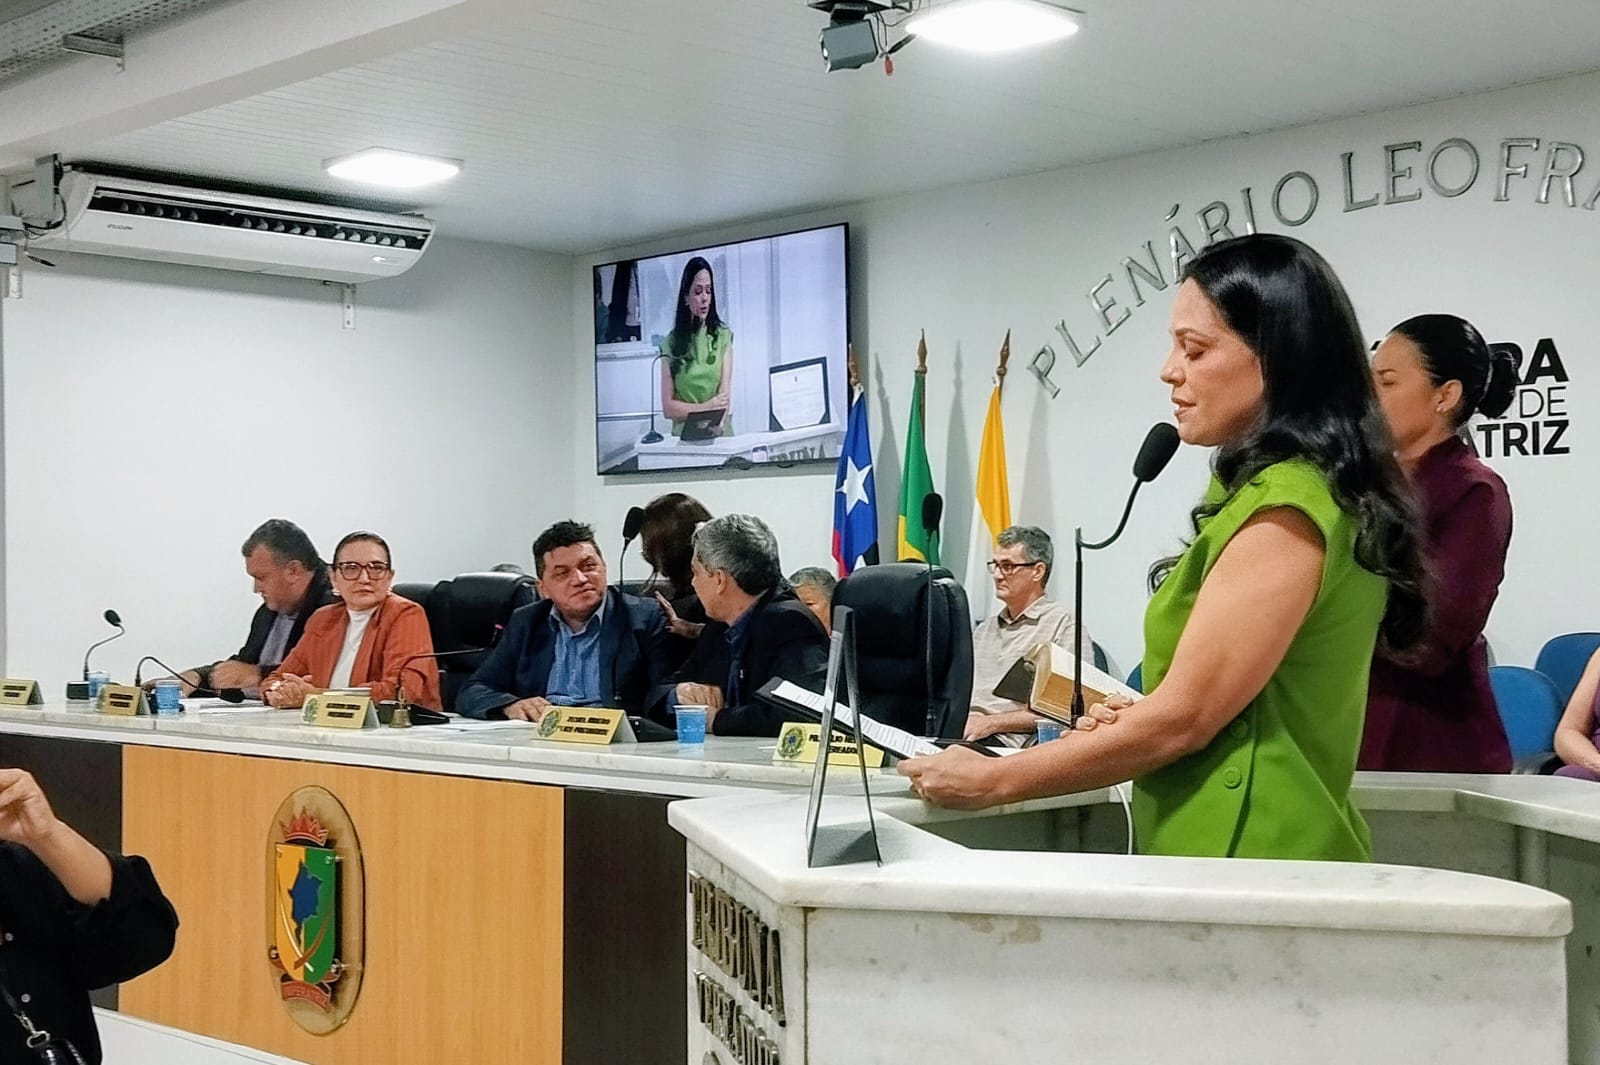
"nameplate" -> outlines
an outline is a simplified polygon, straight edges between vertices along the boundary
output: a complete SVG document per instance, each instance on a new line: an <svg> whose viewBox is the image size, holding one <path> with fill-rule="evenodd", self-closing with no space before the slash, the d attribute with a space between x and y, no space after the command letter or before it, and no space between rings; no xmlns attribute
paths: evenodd
<svg viewBox="0 0 1600 1065"><path fill-rule="evenodd" d="M625 711L620 709L584 707L549 707L540 719L535 730L535 736L540 739L558 742L603 745L615 742L624 743L637 742Z"/></svg>
<svg viewBox="0 0 1600 1065"><path fill-rule="evenodd" d="M40 705L43 701L38 682L34 680L6 678L0 681L0 705L22 706L27 705Z"/></svg>
<svg viewBox="0 0 1600 1065"><path fill-rule="evenodd" d="M773 758L773 763L815 764L820 746L820 723L791 722L785 724L779 735ZM830 766L857 766L861 756L854 741L835 731L832 742L829 746L828 762ZM884 750L868 745L865 749L865 763L868 768L880 768L884 761Z"/></svg>
<svg viewBox="0 0 1600 1065"><path fill-rule="evenodd" d="M107 685L102 688L95 708L101 713L118 716L132 716L149 715L150 709L145 694L141 687L130 685Z"/></svg>
<svg viewBox="0 0 1600 1065"><path fill-rule="evenodd" d="M341 692L325 692L308 696L302 708L302 723L320 727L358 729L377 726L377 719L372 700L368 694Z"/></svg>

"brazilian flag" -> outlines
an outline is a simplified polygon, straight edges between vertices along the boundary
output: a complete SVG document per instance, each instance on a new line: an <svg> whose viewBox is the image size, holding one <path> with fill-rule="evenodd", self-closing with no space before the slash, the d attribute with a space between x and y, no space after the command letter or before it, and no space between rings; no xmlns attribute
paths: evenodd
<svg viewBox="0 0 1600 1065"><path fill-rule="evenodd" d="M900 489L898 529L898 559L921 561L937 565L940 561L937 533L930 534L923 529L923 501L934 489L925 440L925 343L919 343L919 367L916 372L905 449L905 456Z"/></svg>
<svg viewBox="0 0 1600 1065"><path fill-rule="evenodd" d="M338 941L336 915L336 858L333 849L290 844L276 844L276 943L280 963L290 979L307 984L318 984L325 981L334 962Z"/></svg>

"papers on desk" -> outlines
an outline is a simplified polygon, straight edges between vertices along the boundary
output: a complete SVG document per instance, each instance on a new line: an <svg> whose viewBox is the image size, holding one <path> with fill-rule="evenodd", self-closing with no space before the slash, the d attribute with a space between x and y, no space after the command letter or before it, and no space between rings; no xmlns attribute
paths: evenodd
<svg viewBox="0 0 1600 1065"><path fill-rule="evenodd" d="M862 714L860 726L863 739L899 758L939 754L942 749L930 741ZM785 680L781 680L763 690L773 698L792 705L820 719L825 706L822 695ZM835 724L844 728L854 729L856 716L849 706L836 702L834 709Z"/></svg>
<svg viewBox="0 0 1600 1065"><path fill-rule="evenodd" d="M218 699L187 699L181 701L185 712L208 715L219 714L256 713L268 708L259 700L248 700L236 703Z"/></svg>
<svg viewBox="0 0 1600 1065"><path fill-rule="evenodd" d="M427 726L427 733L432 734L442 732L459 732L464 733L502 731L527 731L536 727L535 723L522 720L487 720L454 715L448 723Z"/></svg>

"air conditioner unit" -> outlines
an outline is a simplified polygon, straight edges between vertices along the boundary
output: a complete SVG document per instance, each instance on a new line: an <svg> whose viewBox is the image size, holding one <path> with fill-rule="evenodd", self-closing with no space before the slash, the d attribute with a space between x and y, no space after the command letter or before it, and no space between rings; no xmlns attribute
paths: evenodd
<svg viewBox="0 0 1600 1065"><path fill-rule="evenodd" d="M347 283L355 283L400 275L413 265L432 241L435 225L423 217L356 210L248 194L240 194L102 175L82 170L69 170L61 180L60 193L66 207L63 227L29 241L32 247Z"/></svg>

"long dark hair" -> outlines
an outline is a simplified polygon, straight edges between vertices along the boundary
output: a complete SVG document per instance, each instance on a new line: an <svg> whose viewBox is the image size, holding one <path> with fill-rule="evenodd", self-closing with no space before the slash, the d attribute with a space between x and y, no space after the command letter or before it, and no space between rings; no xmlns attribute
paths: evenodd
<svg viewBox="0 0 1600 1065"><path fill-rule="evenodd" d="M1510 406L1517 386L1517 367L1509 351L1491 349L1476 328L1467 320L1451 314L1425 314L1406 319L1391 330L1418 345L1423 365L1436 388L1454 379L1462 384L1462 400L1452 412L1454 428L1461 429L1475 412L1496 418Z"/></svg>
<svg viewBox="0 0 1600 1065"><path fill-rule="evenodd" d="M1246 434L1217 448L1213 468L1229 496L1270 465L1294 458L1308 460L1323 473L1338 504L1359 522L1354 554L1359 565L1389 582L1388 602L1380 633L1381 645L1396 653L1418 644L1427 626L1426 567L1415 500L1395 458L1393 442L1373 392L1363 336L1347 294L1329 264L1304 242L1277 234L1256 234L1216 242L1188 264L1182 278L1195 283L1258 358L1264 383L1264 409ZM1196 507L1191 516L1196 530L1222 507L1218 504ZM1150 573L1153 587L1176 565L1176 558L1158 562Z"/></svg>
<svg viewBox="0 0 1600 1065"><path fill-rule="evenodd" d="M695 276L702 270L707 272L711 282L711 297L704 324L708 337L714 338L722 325L717 306L717 289L714 272L708 260L701 256L695 256L688 261L681 276L674 328L669 338L669 356L672 374L678 374L688 364L690 340L695 330L694 321L688 309L687 300Z"/></svg>
<svg viewBox="0 0 1600 1065"><path fill-rule="evenodd" d="M653 499L644 507L644 519L640 529L641 552L659 577L668 584L668 599L680 598L691 591L692 536L697 526L712 516L707 508L695 498L680 492L671 492Z"/></svg>

